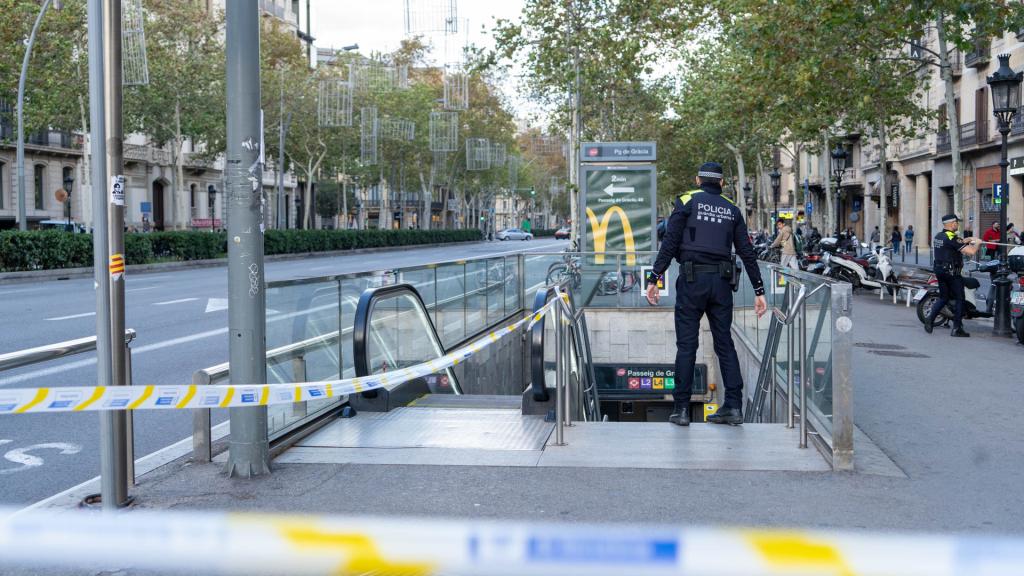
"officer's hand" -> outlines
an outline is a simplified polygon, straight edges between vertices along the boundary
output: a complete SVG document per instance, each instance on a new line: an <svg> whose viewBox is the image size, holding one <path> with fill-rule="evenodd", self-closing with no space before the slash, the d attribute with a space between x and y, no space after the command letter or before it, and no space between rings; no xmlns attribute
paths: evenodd
<svg viewBox="0 0 1024 576"><path fill-rule="evenodd" d="M648 302L652 305L657 305L660 299L660 291L656 283L652 283L647 287L646 294L646 298Z"/></svg>
<svg viewBox="0 0 1024 576"><path fill-rule="evenodd" d="M766 298L762 295L760 296L756 296L754 304L755 312L759 318L763 316L767 310L767 305Z"/></svg>

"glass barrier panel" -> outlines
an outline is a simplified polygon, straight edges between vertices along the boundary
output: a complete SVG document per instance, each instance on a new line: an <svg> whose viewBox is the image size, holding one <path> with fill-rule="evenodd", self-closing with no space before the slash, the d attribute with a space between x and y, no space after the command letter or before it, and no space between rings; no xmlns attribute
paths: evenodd
<svg viewBox="0 0 1024 576"><path fill-rule="evenodd" d="M398 282L412 285L420 295L428 311L432 313L436 307L435 291L436 270L435 266L422 267L400 270Z"/></svg>
<svg viewBox="0 0 1024 576"><path fill-rule="evenodd" d="M267 305L266 338L268 350L273 356L275 349L302 343L300 350L267 359L267 383L311 382L338 378L341 362L339 340L339 282L333 281L268 288L266 297ZM291 404L268 406L268 433L272 439L289 427L316 413L336 405L342 401L341 397Z"/></svg>
<svg viewBox="0 0 1024 576"><path fill-rule="evenodd" d="M355 367L352 355L353 346L352 335L356 310L360 297L365 290L382 286L388 283L388 277L373 273L363 276L347 277L340 280L341 292L340 320L341 332L342 378L355 377Z"/></svg>
<svg viewBox="0 0 1024 576"><path fill-rule="evenodd" d="M559 254L534 254L528 253L523 255L525 293L531 297L542 287L559 282L566 272L566 256Z"/></svg>
<svg viewBox="0 0 1024 576"><path fill-rule="evenodd" d="M813 362L813 369L809 366L811 373L811 381L808 393L808 405L810 416L816 420L816 428L831 446L832 442L832 417L833 383L831 366L832 346L831 291L827 288L821 290L807 300L807 337L809 362Z"/></svg>
<svg viewBox="0 0 1024 576"><path fill-rule="evenodd" d="M508 281L504 258L494 258L486 261L486 318L487 326L491 326L505 317L505 302L504 287Z"/></svg>
<svg viewBox="0 0 1024 576"><path fill-rule="evenodd" d="M487 277L488 267L486 261L480 260L476 261L467 261L465 265L466 305L466 338L485 329L487 325L487 289L488 281Z"/></svg>
<svg viewBox="0 0 1024 576"><path fill-rule="evenodd" d="M507 316L523 308L523 295L521 291L521 259L517 256L511 256L504 259L506 281L504 287L505 315Z"/></svg>
<svg viewBox="0 0 1024 576"><path fill-rule="evenodd" d="M466 335L465 264L451 263L438 265L436 269L437 284L436 293L437 305L434 312L435 316L435 324L443 344L446 348L450 348L455 344L465 339Z"/></svg>

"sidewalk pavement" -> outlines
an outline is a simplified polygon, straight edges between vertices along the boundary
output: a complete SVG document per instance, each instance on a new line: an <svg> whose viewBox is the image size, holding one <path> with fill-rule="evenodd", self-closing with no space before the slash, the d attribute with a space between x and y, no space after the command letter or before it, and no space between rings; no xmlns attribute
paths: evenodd
<svg viewBox="0 0 1024 576"><path fill-rule="evenodd" d="M1009 368L1024 365L1024 349L1009 339L991 337L982 323L968 322L971 339L952 339L942 330L925 335L913 309L893 305L866 294L854 299L854 336L855 422L900 468L891 474L815 472L749 472L694 470L354 464L274 464L272 476L251 480L227 479L220 464L193 464L184 458L144 476L134 491L138 508L188 510L212 509L290 513L450 517L582 522L592 521L862 529L875 531L908 530L941 533L1024 533L1024 499L1019 497L1024 469L1024 418L1020 403L1020 375Z"/></svg>

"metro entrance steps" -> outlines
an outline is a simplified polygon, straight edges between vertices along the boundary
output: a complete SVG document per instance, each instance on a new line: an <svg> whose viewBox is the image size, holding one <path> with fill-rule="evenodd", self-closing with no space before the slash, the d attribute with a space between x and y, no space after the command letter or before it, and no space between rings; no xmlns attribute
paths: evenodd
<svg viewBox="0 0 1024 576"><path fill-rule="evenodd" d="M427 395L406 406L387 412L361 412L353 418L335 420L284 452L274 461L279 464L350 464L447 465L521 467L613 468L827 472L831 469L816 449L797 448L797 429L788 429L782 424L746 424L736 427L696 423L685 429L663 422L578 422L565 429L566 446L554 446L553 424L541 416L523 415L518 405L519 398L509 396Z"/></svg>

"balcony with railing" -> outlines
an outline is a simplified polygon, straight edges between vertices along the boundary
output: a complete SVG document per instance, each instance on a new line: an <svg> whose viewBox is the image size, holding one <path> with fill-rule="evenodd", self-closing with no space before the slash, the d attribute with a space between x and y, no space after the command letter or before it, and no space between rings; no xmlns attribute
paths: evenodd
<svg viewBox="0 0 1024 576"><path fill-rule="evenodd" d="M953 77L958 77L962 75L963 65L963 56L959 49L954 49L949 52L950 65L951 71Z"/></svg>
<svg viewBox="0 0 1024 576"><path fill-rule="evenodd" d="M1024 107L1018 109L1011 122L1011 135L1017 136L1018 135L1024 134Z"/></svg>
<svg viewBox="0 0 1024 576"><path fill-rule="evenodd" d="M979 143L978 136L977 125L974 121L966 124L961 124L959 131L960 139L959 146L962 148L975 145ZM951 141L950 134L948 129L940 130L936 133L936 148L939 153L951 151Z"/></svg>
<svg viewBox="0 0 1024 576"><path fill-rule="evenodd" d="M965 55L965 63L966 67L979 68L988 64L991 58L990 39L979 39L975 40L973 50Z"/></svg>

